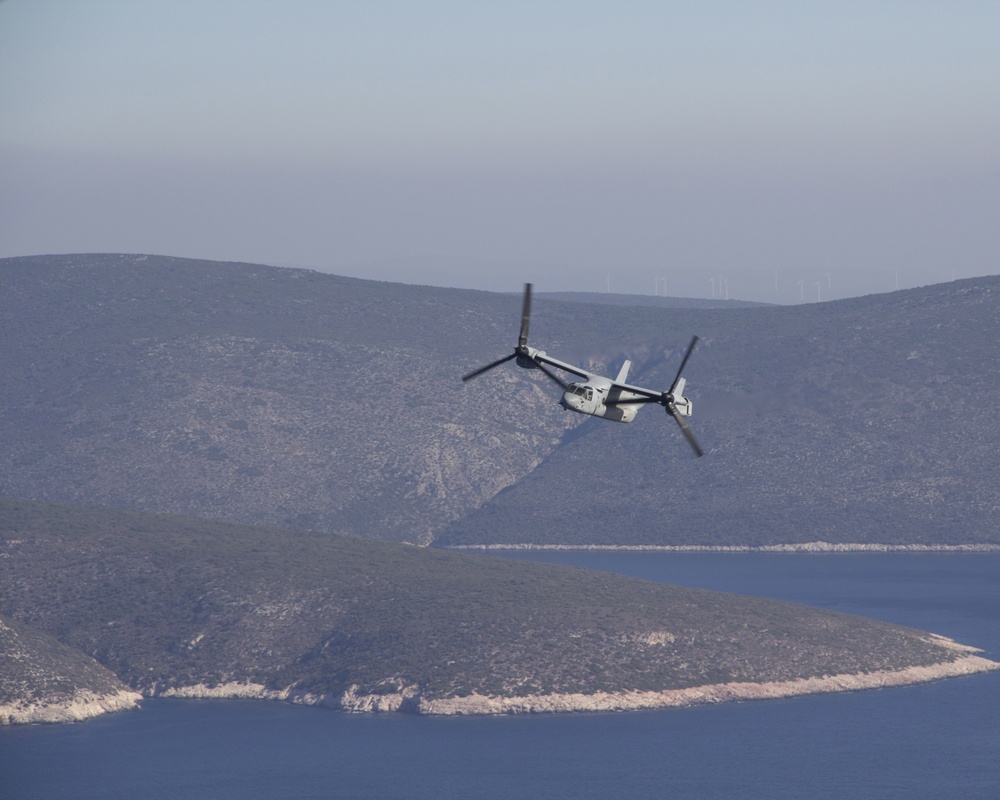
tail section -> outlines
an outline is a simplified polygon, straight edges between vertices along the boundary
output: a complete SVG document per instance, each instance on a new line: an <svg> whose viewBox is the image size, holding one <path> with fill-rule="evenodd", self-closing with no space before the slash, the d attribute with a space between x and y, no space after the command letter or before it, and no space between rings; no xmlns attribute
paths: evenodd
<svg viewBox="0 0 1000 800"><path fill-rule="evenodd" d="M631 366L631 360L625 360L615 380L616 383L622 384L626 382L627 376Z"/></svg>

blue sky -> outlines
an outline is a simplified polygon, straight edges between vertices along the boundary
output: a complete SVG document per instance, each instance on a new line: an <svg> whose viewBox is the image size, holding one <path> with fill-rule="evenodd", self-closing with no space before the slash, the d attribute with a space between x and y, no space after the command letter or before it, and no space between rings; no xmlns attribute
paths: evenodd
<svg viewBox="0 0 1000 800"><path fill-rule="evenodd" d="M64 252L138 252L297 266L386 280L514 291L527 279L546 289L664 293L703 297L726 290L730 297L785 302L814 301L999 272L1000 255L1000 2L808 2L544 2L346 2L189 0L0 0L0 256Z"/></svg>

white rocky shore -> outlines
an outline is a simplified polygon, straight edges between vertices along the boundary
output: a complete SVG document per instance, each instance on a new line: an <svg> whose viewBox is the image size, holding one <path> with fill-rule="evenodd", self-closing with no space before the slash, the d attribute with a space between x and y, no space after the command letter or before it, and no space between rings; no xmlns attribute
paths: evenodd
<svg viewBox="0 0 1000 800"><path fill-rule="evenodd" d="M214 686L202 684L151 691L152 696L181 698L278 700L358 713L402 711L426 715L497 715L532 713L619 711L688 706L700 704L783 698L805 695L904 686L1000 669L1000 664L974 654L975 650L936 636L935 641L963 653L955 660L932 665L908 667L901 670L827 676L779 682L754 683L750 682L716 684L680 689L634 692L560 693L504 697L473 694L463 697L430 699L421 696L418 686L411 686L392 693L360 694L356 685L339 695L311 693L289 689L273 691L260 684L235 682ZM0 706L0 724L54 723L80 721L106 713L137 709L142 696L130 690L106 695L81 690L65 701L18 702Z"/></svg>
<svg viewBox="0 0 1000 800"><path fill-rule="evenodd" d="M982 651L933 635L934 642L960 654L953 660L925 666L913 666L893 671L835 675L776 682L740 682L706 685L691 688L633 692L561 693L503 697L474 694L463 697L432 699L421 696L418 686L410 686L393 693L360 694L356 685L339 695L317 694L291 690L275 691L258 684L233 683L212 687L201 685L165 690L155 694L162 697L217 698L250 698L287 701L299 704L320 706L351 712L389 712L400 711L428 715L499 715L525 713L616 711L665 708L714 703L783 698L806 695L903 686L999 670L1000 664L978 655Z"/></svg>
<svg viewBox="0 0 1000 800"><path fill-rule="evenodd" d="M420 701L419 713L445 715L535 713L570 711L621 711L690 706L702 704L783 698L806 695L902 686L1000 669L1000 664L977 656L965 656L953 662L891 671L818 677L780 682L754 683L729 683L660 691L582 694L558 694L502 698L474 695L462 698Z"/></svg>
<svg viewBox="0 0 1000 800"><path fill-rule="evenodd" d="M150 693L151 696L160 697L210 699L243 699L286 700L290 699L290 690L270 690L261 684L233 682L212 686L199 684L182 687L159 689L155 687Z"/></svg>
<svg viewBox="0 0 1000 800"><path fill-rule="evenodd" d="M69 722L83 720L106 713L135 709L142 696L128 687L106 668L88 656L59 642L52 637L0 617L0 725Z"/></svg>
<svg viewBox="0 0 1000 800"><path fill-rule="evenodd" d="M453 550L500 551L626 551L649 552L730 552L735 553L754 552L806 553L892 552L1000 552L1000 544L968 544L946 545L859 543L834 543L822 541L754 546L700 545L610 545L592 544L588 545L513 543L454 545L445 548Z"/></svg>
<svg viewBox="0 0 1000 800"><path fill-rule="evenodd" d="M22 700L0 705L0 724L56 723L81 721L107 713L136 709L142 697L139 693L127 690L108 694L101 694L81 689L66 699L37 700L33 701Z"/></svg>

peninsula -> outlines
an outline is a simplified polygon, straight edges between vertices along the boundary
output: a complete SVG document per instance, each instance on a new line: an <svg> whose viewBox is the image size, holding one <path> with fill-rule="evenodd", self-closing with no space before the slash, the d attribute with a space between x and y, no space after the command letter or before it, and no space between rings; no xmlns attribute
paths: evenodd
<svg viewBox="0 0 1000 800"><path fill-rule="evenodd" d="M610 574L317 533L258 527L128 511L6 500L0 502L0 610L6 659L0 662L0 722L56 720L52 707L78 708L86 690L98 696L100 710L131 707L138 696L251 697L314 704L352 711L403 711L428 714L481 714L650 708L900 685L1000 668L971 649L934 635L882 622L769 600L657 584ZM67 659L80 668L63 669Z"/></svg>

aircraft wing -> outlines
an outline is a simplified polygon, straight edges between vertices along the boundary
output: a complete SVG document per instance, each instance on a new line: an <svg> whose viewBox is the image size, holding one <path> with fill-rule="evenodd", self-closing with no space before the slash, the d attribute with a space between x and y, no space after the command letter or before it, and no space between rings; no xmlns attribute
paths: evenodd
<svg viewBox="0 0 1000 800"><path fill-rule="evenodd" d="M632 403L660 402L663 397L663 392L648 389L640 387L621 383L613 382L609 390L605 404L612 405ZM641 396L638 398L621 398L623 392Z"/></svg>
<svg viewBox="0 0 1000 800"><path fill-rule="evenodd" d="M541 351L535 351L532 355L533 358L542 363L570 373L585 379L590 379L593 375L583 370L583 369L551 357Z"/></svg>

